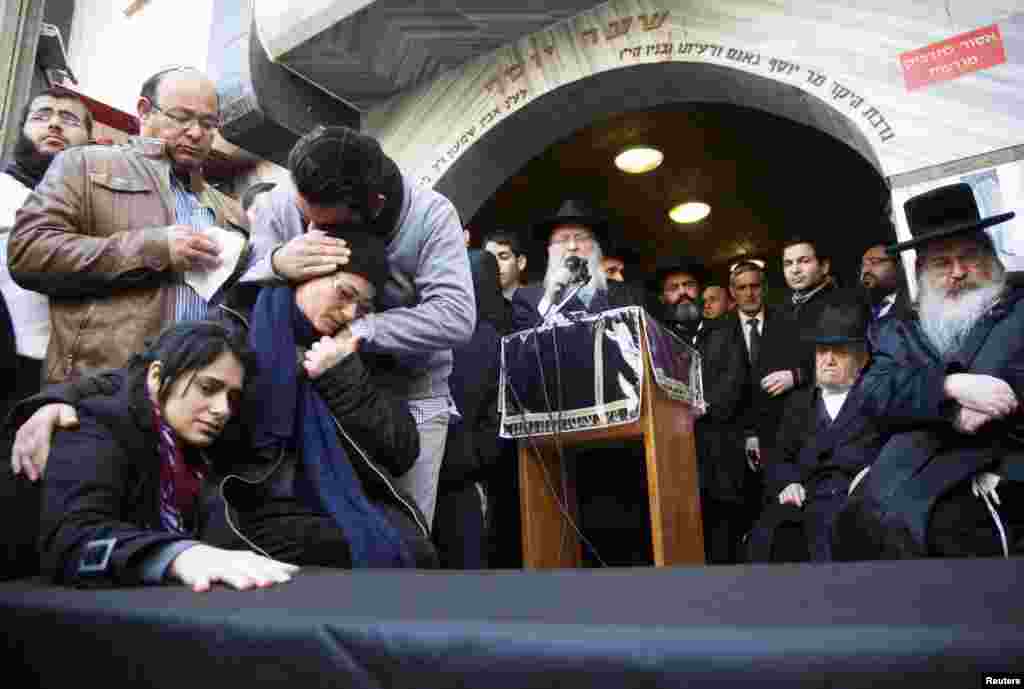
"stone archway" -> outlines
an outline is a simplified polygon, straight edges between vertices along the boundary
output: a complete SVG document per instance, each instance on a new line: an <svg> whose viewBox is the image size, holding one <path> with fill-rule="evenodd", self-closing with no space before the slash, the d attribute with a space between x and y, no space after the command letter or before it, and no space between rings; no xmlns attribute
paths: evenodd
<svg viewBox="0 0 1024 689"><path fill-rule="evenodd" d="M737 69L706 63L665 62L639 65L601 72L559 87L531 101L509 115L468 147L435 183L435 189L449 197L466 218L471 217L505 180L547 147L593 121L630 110L640 110L674 102L723 103L757 109L816 129L842 142L862 157L882 178L881 165L873 146L849 119L826 102L791 85Z"/></svg>

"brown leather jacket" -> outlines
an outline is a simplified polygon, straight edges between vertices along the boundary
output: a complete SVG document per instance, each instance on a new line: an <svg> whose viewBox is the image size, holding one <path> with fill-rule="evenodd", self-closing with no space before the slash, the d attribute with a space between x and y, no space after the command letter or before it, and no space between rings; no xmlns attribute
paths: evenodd
<svg viewBox="0 0 1024 689"><path fill-rule="evenodd" d="M85 146L67 150L54 160L43 180L18 213L8 244L9 267L13 278L20 286L51 296L51 335L46 358L46 381L55 383L82 373L121 366L174 319L176 274L171 267L167 227L176 224L175 199L170 183L170 163L158 140L139 138L124 146ZM201 204L213 210L218 226L245 234L247 241L231 281L238 279L249 259L248 222L239 204L206 184L201 175L193 173L190 184Z"/></svg>

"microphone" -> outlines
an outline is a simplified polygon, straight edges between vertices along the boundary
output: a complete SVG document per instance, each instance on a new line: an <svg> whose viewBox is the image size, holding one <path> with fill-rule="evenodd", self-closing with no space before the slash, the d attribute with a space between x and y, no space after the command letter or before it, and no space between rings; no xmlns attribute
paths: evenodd
<svg viewBox="0 0 1024 689"><path fill-rule="evenodd" d="M583 259L574 255L566 258L564 262L565 266L572 276L568 284L576 284L585 285L591 279L587 262Z"/></svg>

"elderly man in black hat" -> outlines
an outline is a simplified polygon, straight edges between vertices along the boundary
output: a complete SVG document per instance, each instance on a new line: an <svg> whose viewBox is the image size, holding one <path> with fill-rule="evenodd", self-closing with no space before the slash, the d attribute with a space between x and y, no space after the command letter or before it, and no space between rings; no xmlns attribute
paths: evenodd
<svg viewBox="0 0 1024 689"><path fill-rule="evenodd" d="M894 434L837 521L833 549L837 559L997 555L1021 549L1022 479L1024 475L1024 421L1020 401L1024 391L1024 289L1008 285L1005 270L985 229L1014 217L1012 212L981 219L971 187L963 183L944 186L908 200L904 207L913 239L891 247L893 253L916 248L916 271L920 293L917 317L882 320L874 333L877 350L864 382L865 412Z"/></svg>
<svg viewBox="0 0 1024 689"><path fill-rule="evenodd" d="M568 200L563 203L557 214L535 225L533 229L534 239L547 242L548 263L543 283L517 289L513 297L513 325L515 330L530 328L541 322L546 314L566 298L572 289L582 284L578 291L561 309L566 312L583 311L594 313L608 309L643 304L643 296L631 285L614 281L609 282L600 264L603 257L602 246L609 240L609 220L583 200Z"/></svg>
<svg viewBox="0 0 1024 689"><path fill-rule="evenodd" d="M776 443L767 453L764 472L765 494L769 502L754 528L749 543L749 559L753 561L831 561L831 528L836 516L846 503L850 485L877 457L885 438L875 421L861 412L864 391L862 374L869 362L869 351L866 335L869 319L867 305L858 299L826 305L814 327L802 336L815 347L815 385L798 388L788 397L783 409Z"/></svg>

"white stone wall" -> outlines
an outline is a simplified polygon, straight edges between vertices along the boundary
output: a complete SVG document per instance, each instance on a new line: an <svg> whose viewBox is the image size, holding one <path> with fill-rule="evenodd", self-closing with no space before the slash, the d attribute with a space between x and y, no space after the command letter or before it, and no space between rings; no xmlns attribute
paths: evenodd
<svg viewBox="0 0 1024 689"><path fill-rule="evenodd" d="M205 68L213 19L213 0L152 0L130 18L122 13L130 0L77 0L68 50L71 66L79 82L78 89L89 96L126 112L134 113L140 87L144 80L162 68L181 64Z"/></svg>

